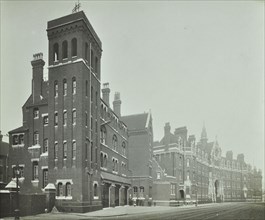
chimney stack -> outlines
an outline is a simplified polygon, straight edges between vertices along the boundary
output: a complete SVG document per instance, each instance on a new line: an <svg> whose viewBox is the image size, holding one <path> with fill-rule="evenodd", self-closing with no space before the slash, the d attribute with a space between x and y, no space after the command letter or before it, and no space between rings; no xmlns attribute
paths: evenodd
<svg viewBox="0 0 265 220"><path fill-rule="evenodd" d="M165 136L170 134L171 127L169 122L167 122L166 124L165 122L164 132Z"/></svg>
<svg viewBox="0 0 265 220"><path fill-rule="evenodd" d="M119 117L121 116L121 105L120 94L119 92L115 92L113 104L113 110L115 114Z"/></svg>
<svg viewBox="0 0 265 220"><path fill-rule="evenodd" d="M33 103L37 102L40 100L42 93L43 72L43 68L45 64L44 60L43 59L43 53L38 53L33 55L33 59L31 62L32 67L33 71L32 84L32 89Z"/></svg>
<svg viewBox="0 0 265 220"><path fill-rule="evenodd" d="M103 86L102 92L103 100L109 107L109 93L110 95L109 83L104 83Z"/></svg>

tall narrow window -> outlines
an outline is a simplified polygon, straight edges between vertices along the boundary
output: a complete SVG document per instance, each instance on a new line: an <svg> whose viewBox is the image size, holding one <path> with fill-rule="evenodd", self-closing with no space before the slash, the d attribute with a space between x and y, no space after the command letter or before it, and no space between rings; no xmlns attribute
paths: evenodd
<svg viewBox="0 0 265 220"><path fill-rule="evenodd" d="M187 159L187 167L191 166L190 165L190 161L188 157Z"/></svg>
<svg viewBox="0 0 265 220"><path fill-rule="evenodd" d="M93 102L93 86L91 86L91 95L90 93L91 98L91 102Z"/></svg>
<svg viewBox="0 0 265 220"><path fill-rule="evenodd" d="M116 150L117 150L117 136L115 135L113 135L112 143L113 145L113 149Z"/></svg>
<svg viewBox="0 0 265 220"><path fill-rule="evenodd" d="M73 141L72 146L72 158L75 159L76 157L76 143L77 142Z"/></svg>
<svg viewBox="0 0 265 220"><path fill-rule="evenodd" d="M88 61L88 43L85 43L85 60Z"/></svg>
<svg viewBox="0 0 265 220"><path fill-rule="evenodd" d="M34 138L33 143L34 145L38 145L39 143L39 133L38 132L34 132L34 136L33 140Z"/></svg>
<svg viewBox="0 0 265 220"><path fill-rule="evenodd" d="M58 83L56 80L54 83L54 96L57 97L58 97Z"/></svg>
<svg viewBox="0 0 265 220"><path fill-rule="evenodd" d="M126 153L126 145L124 141L122 144L122 154L125 155Z"/></svg>
<svg viewBox="0 0 265 220"><path fill-rule="evenodd" d="M90 161L93 162L93 150L94 152L93 147L93 142L91 142L90 147L91 145L90 154Z"/></svg>
<svg viewBox="0 0 265 220"><path fill-rule="evenodd" d="M98 59L99 58L95 57L95 73L98 73Z"/></svg>
<svg viewBox="0 0 265 220"><path fill-rule="evenodd" d="M63 187L62 183L58 183L58 189L57 193L58 191L57 195L59 196L63 196Z"/></svg>
<svg viewBox="0 0 265 220"><path fill-rule="evenodd" d="M67 125L67 111L64 111L63 114L63 125Z"/></svg>
<svg viewBox="0 0 265 220"><path fill-rule="evenodd" d="M62 47L62 58L64 59L68 57L68 44L66 40L64 42L63 40Z"/></svg>
<svg viewBox="0 0 265 220"><path fill-rule="evenodd" d="M98 94L99 93L95 92L95 102L96 108L98 105Z"/></svg>
<svg viewBox="0 0 265 220"><path fill-rule="evenodd" d="M94 197L97 197L98 195L98 186L96 182L94 185Z"/></svg>
<svg viewBox="0 0 265 220"><path fill-rule="evenodd" d="M88 95L88 81L86 79L85 91L87 97Z"/></svg>
<svg viewBox="0 0 265 220"><path fill-rule="evenodd" d="M91 51L91 61L90 65L91 65L93 71L94 65L94 56L92 48Z"/></svg>
<svg viewBox="0 0 265 220"><path fill-rule="evenodd" d="M59 59L59 47L58 43L55 43L53 46L53 59L54 61L58 61Z"/></svg>
<svg viewBox="0 0 265 220"><path fill-rule="evenodd" d="M58 159L58 145L57 141L54 145L54 158L57 159Z"/></svg>
<svg viewBox="0 0 265 220"><path fill-rule="evenodd" d="M66 160L67 156L67 142L64 142L63 145L63 158L65 158Z"/></svg>
<svg viewBox="0 0 265 220"><path fill-rule="evenodd" d="M72 80L72 94L76 94L76 81L75 76Z"/></svg>
<svg viewBox="0 0 265 220"><path fill-rule="evenodd" d="M86 111L85 113L85 125L87 128L88 124L88 115Z"/></svg>
<svg viewBox="0 0 265 220"><path fill-rule="evenodd" d="M85 146L85 158L87 161L88 155L88 145L86 141Z"/></svg>
<svg viewBox="0 0 265 220"><path fill-rule="evenodd" d="M72 48L71 47L72 51L72 57L77 56L77 39L75 38L73 38L71 42Z"/></svg>
<svg viewBox="0 0 265 220"><path fill-rule="evenodd" d="M76 123L76 112L75 108L72 112L72 124L75 125Z"/></svg>
<svg viewBox="0 0 265 220"><path fill-rule="evenodd" d="M101 126L100 139L100 140L102 144L106 144L106 130L105 126Z"/></svg>
<svg viewBox="0 0 265 220"><path fill-rule="evenodd" d="M33 178L31 179L36 180L38 179L38 161L33 161L33 167L32 165L33 169Z"/></svg>
<svg viewBox="0 0 265 220"><path fill-rule="evenodd" d="M71 185L68 181L68 183L66 183L66 191L65 195L67 196L71 196Z"/></svg>
<svg viewBox="0 0 265 220"><path fill-rule="evenodd" d="M104 167L104 162L103 157L104 159L103 154L101 151L100 156L100 166L103 167Z"/></svg>
<svg viewBox="0 0 265 220"><path fill-rule="evenodd" d="M54 119L54 125L57 126L58 124L58 112L55 112Z"/></svg>
<svg viewBox="0 0 265 220"><path fill-rule="evenodd" d="M47 169L43 169L43 188L45 188L47 186L48 182L48 170Z"/></svg>
<svg viewBox="0 0 265 220"><path fill-rule="evenodd" d="M48 138L44 139L43 144L43 153L47 152L48 150L48 139L46 139Z"/></svg>
<svg viewBox="0 0 265 220"><path fill-rule="evenodd" d="M66 79L64 79L63 84L63 95L66 96L67 94L67 83Z"/></svg>
<svg viewBox="0 0 265 220"><path fill-rule="evenodd" d="M13 135L13 145L17 145L18 143L18 135Z"/></svg>

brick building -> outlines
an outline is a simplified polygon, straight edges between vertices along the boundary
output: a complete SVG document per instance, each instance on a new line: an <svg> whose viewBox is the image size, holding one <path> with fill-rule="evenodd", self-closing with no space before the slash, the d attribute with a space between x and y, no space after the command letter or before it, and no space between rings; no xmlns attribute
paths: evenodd
<svg viewBox="0 0 265 220"><path fill-rule="evenodd" d="M129 144L129 166L132 172L131 178L133 191L132 195L132 199L141 205L147 205L152 199L152 189L153 185L152 172L152 163L153 132L152 117L151 112L147 113L138 114L123 116L122 121L128 126Z"/></svg>
<svg viewBox="0 0 265 220"><path fill-rule="evenodd" d="M10 150L9 173L18 164L21 171L20 181L22 193L42 192L48 183L54 184L56 189L56 205L59 210L65 211L84 212L99 209L103 207L127 204L130 187L128 156L128 140L127 127L120 119L118 109L119 100L114 101L114 112L109 105L109 89L106 84L102 90L103 94L103 101L100 97L101 87L101 70L100 66L102 51L102 45L100 40L84 13L80 11L48 22L47 33L49 42L48 67L48 80L43 80L43 68L45 64L41 53L33 55L32 68L32 93L22 108L23 116L23 126L9 132L11 146ZM119 98L117 94L115 99Z"/></svg>
<svg viewBox="0 0 265 220"><path fill-rule="evenodd" d="M171 176L175 178L171 182L178 181L175 187L175 200L195 201L197 198L199 202L243 201L261 200L262 184L262 175L260 170L252 169L252 167L244 161L244 154L239 154L235 160L232 151L228 151L225 157L222 156L222 151L216 139L214 142L208 142L206 129L203 125L200 141L196 144L196 140L194 135L187 136L187 127L177 128L172 135L169 123L166 123L164 136L160 142L155 143L153 148L154 156L164 172L167 176ZM173 199L171 195L168 200ZM168 180L168 186L170 181Z"/></svg>

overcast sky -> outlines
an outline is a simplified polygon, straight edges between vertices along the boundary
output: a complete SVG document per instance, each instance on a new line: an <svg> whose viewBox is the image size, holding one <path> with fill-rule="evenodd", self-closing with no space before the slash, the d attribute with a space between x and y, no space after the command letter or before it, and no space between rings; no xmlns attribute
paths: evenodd
<svg viewBox="0 0 265 220"><path fill-rule="evenodd" d="M233 2L223 1L190 1L186 2L176 1L136 1L125 2L117 1L81 1L81 8L86 14L101 40L103 45L102 66L102 83L109 82L111 90L111 100L113 100L114 92L118 90L121 94L123 115L152 111L155 140L159 140L163 137L164 123L171 122L172 133L179 126L187 126L189 135L194 134L199 141L204 120L209 141L214 141L216 134L224 155L227 150L233 150L235 158L238 153L244 153L247 162L260 168L264 168L264 1L237 1ZM34 53L43 52L47 64L48 43L46 30L48 21L69 14L74 6L74 1L1 1L1 129L3 134L22 125L22 106L30 95L31 89L32 70L30 62ZM45 73L49 72L45 64Z"/></svg>

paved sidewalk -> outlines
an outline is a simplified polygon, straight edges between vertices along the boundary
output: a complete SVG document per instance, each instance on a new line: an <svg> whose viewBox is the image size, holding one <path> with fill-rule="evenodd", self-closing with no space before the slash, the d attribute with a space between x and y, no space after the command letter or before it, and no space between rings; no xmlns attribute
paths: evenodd
<svg viewBox="0 0 265 220"><path fill-rule="evenodd" d="M150 207L144 206L123 206L112 208L104 208L104 209L92 212L84 213L61 213L63 212L55 213L48 213L31 216L29 216L21 217L20 219L24 220L29 219L27 220L40 219L38 220L47 219L59 220L70 219L91 219L103 217L113 217L117 216L134 215L149 213L162 212L175 210L182 209L186 209L195 208L195 205L186 205L177 207L159 206L154 206ZM210 204L202 204L197 207L203 207L213 205L217 205L213 203L208 203ZM9 218L3 218L7 220L15 219L12 217L7 217Z"/></svg>

